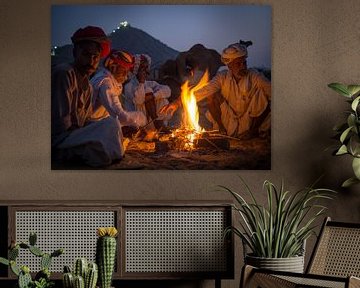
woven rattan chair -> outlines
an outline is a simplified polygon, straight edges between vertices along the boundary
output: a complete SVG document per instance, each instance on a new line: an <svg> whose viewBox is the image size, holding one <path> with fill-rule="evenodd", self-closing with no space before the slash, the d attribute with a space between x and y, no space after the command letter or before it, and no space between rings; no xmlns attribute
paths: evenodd
<svg viewBox="0 0 360 288"><path fill-rule="evenodd" d="M244 288L249 287L263 288L284 287L341 287L348 288L360 287L360 224L350 223L335 222L326 217L319 236L305 273L303 274L298 273L282 272L260 269L247 265L243 268L240 287Z"/></svg>

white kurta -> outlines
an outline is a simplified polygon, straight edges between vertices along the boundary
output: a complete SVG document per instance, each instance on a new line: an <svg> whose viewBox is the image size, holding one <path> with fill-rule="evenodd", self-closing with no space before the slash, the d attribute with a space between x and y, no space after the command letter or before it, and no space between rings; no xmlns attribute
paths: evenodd
<svg viewBox="0 0 360 288"><path fill-rule="evenodd" d="M112 161L121 159L125 153L122 144L122 137L120 124L117 118L110 117L94 122L89 122L92 109L92 89L90 84L86 86L86 91L78 82L79 77L77 70L70 65L60 65L52 71L52 148L56 149L56 158L64 160L68 160L74 156L80 156L88 165L96 167L110 165ZM84 81L88 82L87 77Z"/></svg>
<svg viewBox="0 0 360 288"><path fill-rule="evenodd" d="M159 84L155 81L145 81L145 83L139 83L136 77L132 77L132 78L124 87L124 106L126 110L131 111L141 111L149 118L146 112L145 103L145 94L151 92L154 94L156 109L158 114L160 109L169 103L168 99L171 95L171 90L168 86Z"/></svg>
<svg viewBox="0 0 360 288"><path fill-rule="evenodd" d="M90 120L97 121L106 118L110 116L118 118L122 126L142 126L146 124L146 119L144 114L140 112L129 112L124 110L120 101L120 97L123 89L122 84L117 81L113 76L110 71L102 67L93 77L90 82L92 84L94 92L93 99L93 113Z"/></svg>
<svg viewBox="0 0 360 288"><path fill-rule="evenodd" d="M218 92L221 93L225 100L221 105L221 118L228 135L235 136L239 136L250 129L254 117L260 116L265 110L271 100L271 82L261 74L255 70L249 70L246 76L243 77L237 82L230 71L221 71L204 87L194 93L198 101L203 99ZM260 128L261 132L270 130L270 113L263 123ZM215 122L209 113L207 113L209 120L215 124Z"/></svg>
<svg viewBox="0 0 360 288"><path fill-rule="evenodd" d="M124 154L124 149L122 141L122 136L121 127L117 118L109 117L91 123L81 128L72 131L57 147L58 149L62 149L64 154L65 158L71 158L75 156L80 156L84 161L87 164L94 167L106 166L111 164L115 160L119 160L123 158Z"/></svg>

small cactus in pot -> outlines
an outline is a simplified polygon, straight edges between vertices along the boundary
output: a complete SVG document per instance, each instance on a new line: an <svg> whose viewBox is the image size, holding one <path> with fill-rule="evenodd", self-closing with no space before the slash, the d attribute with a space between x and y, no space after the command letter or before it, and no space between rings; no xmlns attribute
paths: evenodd
<svg viewBox="0 0 360 288"><path fill-rule="evenodd" d="M97 234L98 236L96 248L96 261L98 266L99 272L99 284L100 288L111 288L112 277L114 270L115 261L116 257L116 245L117 247L116 237L118 233L117 229L114 227L102 227L97 229Z"/></svg>
<svg viewBox="0 0 360 288"><path fill-rule="evenodd" d="M70 267L66 266L64 267L63 280L63 288L95 288L97 283L98 275L98 269L97 264L92 262L88 263L87 259L83 258L78 258L75 262L74 267L74 271L72 274Z"/></svg>

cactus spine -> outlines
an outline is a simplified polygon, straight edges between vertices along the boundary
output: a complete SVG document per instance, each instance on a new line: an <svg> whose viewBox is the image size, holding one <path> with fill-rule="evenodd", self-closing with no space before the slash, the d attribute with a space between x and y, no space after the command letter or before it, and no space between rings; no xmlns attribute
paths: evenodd
<svg viewBox="0 0 360 288"><path fill-rule="evenodd" d="M99 271L99 283L101 288L110 288L112 279L112 276L114 269L116 254L116 238L117 232L116 228L112 227L105 228L97 228L97 235L100 237L97 239L96 254L96 259Z"/></svg>

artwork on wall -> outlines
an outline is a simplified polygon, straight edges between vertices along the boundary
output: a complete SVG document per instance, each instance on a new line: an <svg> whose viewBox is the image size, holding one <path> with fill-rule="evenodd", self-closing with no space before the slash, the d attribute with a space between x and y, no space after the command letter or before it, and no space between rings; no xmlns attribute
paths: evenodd
<svg viewBox="0 0 360 288"><path fill-rule="evenodd" d="M264 170L271 168L271 7L263 5L52 5L51 90L51 121L52 169L117 169L121 170L144 169L179 170Z"/></svg>

